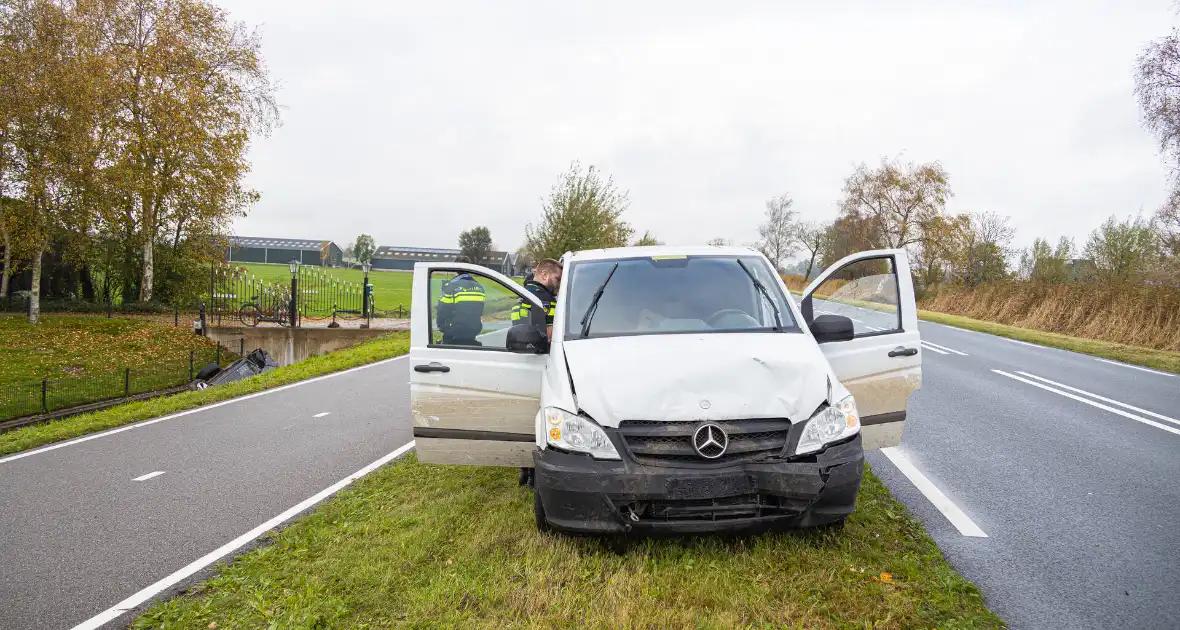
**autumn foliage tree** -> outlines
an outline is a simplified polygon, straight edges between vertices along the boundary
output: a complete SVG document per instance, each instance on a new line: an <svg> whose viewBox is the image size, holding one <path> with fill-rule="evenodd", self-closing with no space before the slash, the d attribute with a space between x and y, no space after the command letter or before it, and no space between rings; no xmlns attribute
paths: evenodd
<svg viewBox="0 0 1180 630"><path fill-rule="evenodd" d="M22 203L3 205L3 223L13 258L28 261L33 271L32 310L37 308L41 258L49 246L65 249L66 258L86 255L101 241L104 247L116 242L122 254L119 269L123 299L151 300L162 281L157 279L157 249L165 247L170 266L181 265L211 247L211 236L224 232L233 218L243 215L259 195L243 186L249 139L278 122L273 88L261 58L259 37L205 0L4 0L0 5L0 165L3 194Z"/></svg>

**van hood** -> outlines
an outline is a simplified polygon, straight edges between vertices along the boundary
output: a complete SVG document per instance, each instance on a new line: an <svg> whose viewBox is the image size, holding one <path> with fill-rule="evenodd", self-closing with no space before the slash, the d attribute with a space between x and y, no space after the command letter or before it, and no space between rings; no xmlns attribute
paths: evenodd
<svg viewBox="0 0 1180 630"><path fill-rule="evenodd" d="M602 425L616 428L622 420L692 421L758 418L788 418L796 422L808 418L827 397L828 364L813 340L805 334L783 333L735 333L731 334L675 334L614 337L568 341L562 344L579 408Z"/></svg>

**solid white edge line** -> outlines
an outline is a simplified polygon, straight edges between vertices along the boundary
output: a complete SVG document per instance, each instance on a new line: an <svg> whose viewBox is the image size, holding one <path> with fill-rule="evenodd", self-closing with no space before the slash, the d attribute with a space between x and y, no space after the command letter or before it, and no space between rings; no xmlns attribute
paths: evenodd
<svg viewBox="0 0 1180 630"><path fill-rule="evenodd" d="M408 358L407 354L339 371L225 400L164 416L134 423L97 433L91 434L0 458L0 464L108 436L165 421L266 395L361 370Z"/></svg>
<svg viewBox="0 0 1180 630"><path fill-rule="evenodd" d="M1140 408L1084 390L1066 385L1029 373L1022 371L1018 371L1015 373L1040 381L1099 400L1169 422L1180 425L1180 420L1154 412Z"/></svg>
<svg viewBox="0 0 1180 630"><path fill-rule="evenodd" d="M1139 366L1129 364L1117 361L1094 357L1094 360L1118 366L1143 371L1165 376L1176 377L1180 377L1180 374L1176 374Z"/></svg>
<svg viewBox="0 0 1180 630"><path fill-rule="evenodd" d="M921 342L921 344L924 349L944 355L949 355L950 353L930 346L924 341Z"/></svg>
<svg viewBox="0 0 1180 630"><path fill-rule="evenodd" d="M987 538L987 534L941 491L920 471L906 458L905 454L895 447L885 447L880 450L909 480L947 519L963 536Z"/></svg>
<svg viewBox="0 0 1180 630"><path fill-rule="evenodd" d="M153 584L139 591L108 609L75 626L73 630L94 630L135 608L162 592L212 564L224 556L252 541L268 531L324 500L355 481L403 454L415 446L415 440L406 444L256 527Z"/></svg>
<svg viewBox="0 0 1180 630"><path fill-rule="evenodd" d="M321 418L331 414L331 412L322 412L320 413L315 414L311 417L316 418Z"/></svg>
<svg viewBox="0 0 1180 630"><path fill-rule="evenodd" d="M1122 410L1069 393L1041 383L999 370L993 368L993 372L1007 377L1072 399L1148 425L1180 436L1180 429L1161 424Z"/></svg>
<svg viewBox="0 0 1180 630"><path fill-rule="evenodd" d="M136 478L132 479L132 481L143 481L165 474L165 471L155 471Z"/></svg>
<svg viewBox="0 0 1180 630"><path fill-rule="evenodd" d="M963 356L969 356L968 354L954 349L927 341L923 339L923 342L933 347L943 350L947 352L952 353Z"/></svg>

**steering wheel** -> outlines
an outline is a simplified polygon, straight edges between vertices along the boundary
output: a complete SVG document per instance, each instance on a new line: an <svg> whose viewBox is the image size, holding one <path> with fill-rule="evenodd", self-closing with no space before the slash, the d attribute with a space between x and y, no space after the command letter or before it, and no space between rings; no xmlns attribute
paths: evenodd
<svg viewBox="0 0 1180 630"><path fill-rule="evenodd" d="M757 324L757 320L741 309L731 308L718 310L706 319L706 323L711 327L716 327L715 321L727 316L734 315L739 315Z"/></svg>

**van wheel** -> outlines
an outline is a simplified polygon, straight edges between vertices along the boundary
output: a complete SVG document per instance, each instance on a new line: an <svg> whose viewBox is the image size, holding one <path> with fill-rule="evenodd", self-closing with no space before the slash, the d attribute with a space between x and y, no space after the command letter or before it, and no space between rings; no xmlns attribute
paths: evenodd
<svg viewBox="0 0 1180 630"><path fill-rule="evenodd" d="M545 511L538 491L534 490L534 514L537 528L540 533L548 533L552 531L552 527L547 523Z"/></svg>

